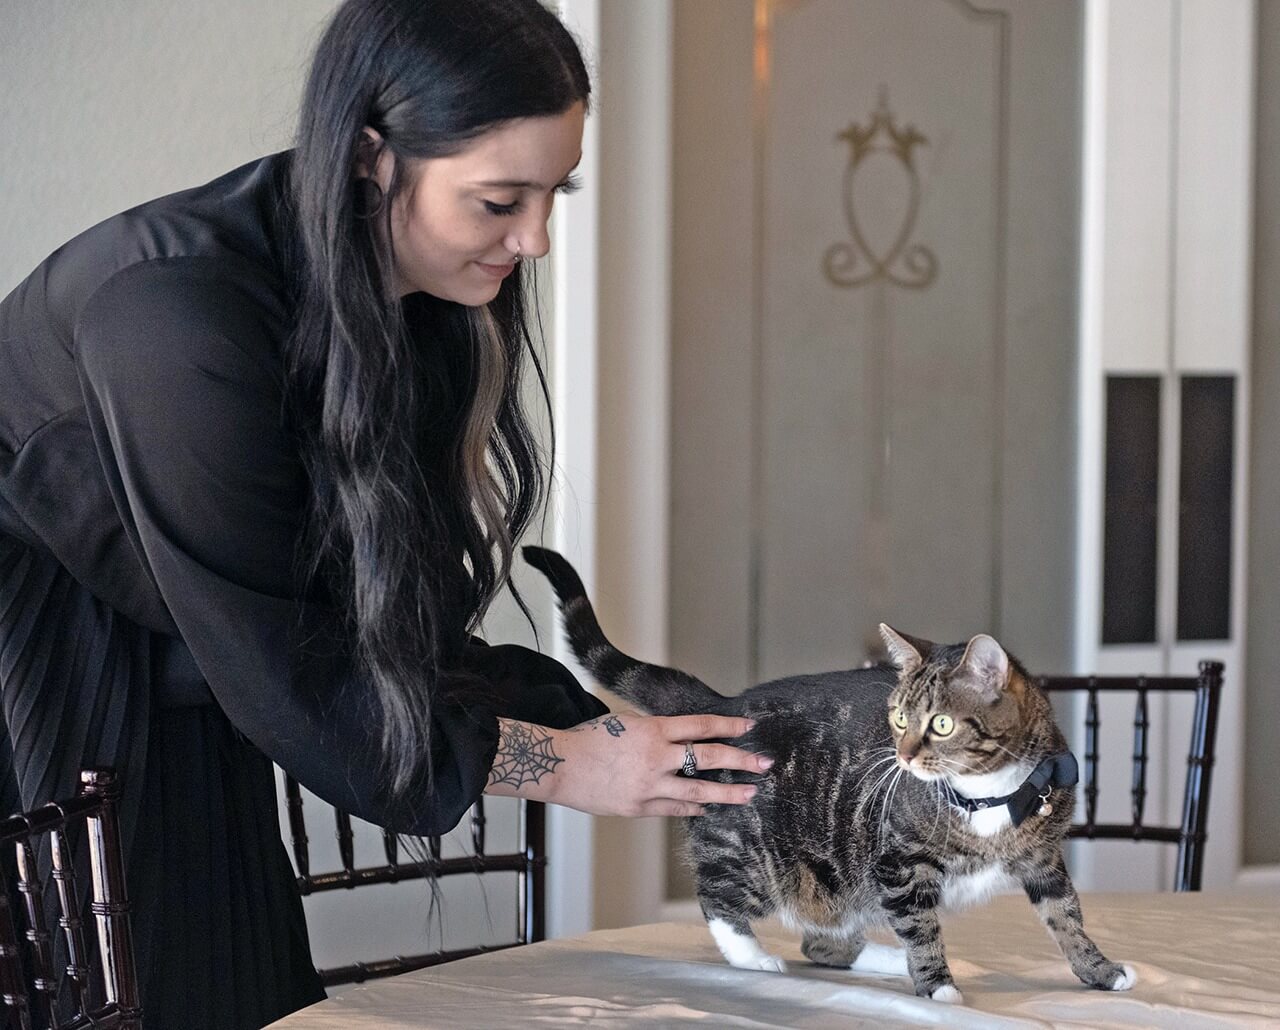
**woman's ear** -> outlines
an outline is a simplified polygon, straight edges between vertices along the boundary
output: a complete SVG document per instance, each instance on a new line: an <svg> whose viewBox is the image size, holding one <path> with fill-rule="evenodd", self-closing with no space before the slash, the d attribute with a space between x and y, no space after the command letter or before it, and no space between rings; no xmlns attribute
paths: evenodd
<svg viewBox="0 0 1280 1030"><path fill-rule="evenodd" d="M355 175L361 178L376 177L381 185L386 185L381 181L385 170L380 166L384 164L384 158L389 157L385 147L385 141L377 130L369 126L364 126L358 135L355 151Z"/></svg>

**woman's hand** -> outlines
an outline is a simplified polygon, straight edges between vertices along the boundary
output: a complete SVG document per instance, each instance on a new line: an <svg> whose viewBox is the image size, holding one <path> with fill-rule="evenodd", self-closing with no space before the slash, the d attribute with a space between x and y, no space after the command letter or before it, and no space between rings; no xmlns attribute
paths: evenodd
<svg viewBox="0 0 1280 1030"><path fill-rule="evenodd" d="M723 744L697 742L713 738L736 738L753 726L749 719L713 715L653 716L626 712L613 713L562 731L500 718L500 742L485 792L554 803L598 815L648 816L659 815L694 816L702 814L704 804L746 804L756 795L755 785L723 783L677 775L685 760L685 742L691 742L699 771L726 769L760 773L772 766L772 758Z"/></svg>

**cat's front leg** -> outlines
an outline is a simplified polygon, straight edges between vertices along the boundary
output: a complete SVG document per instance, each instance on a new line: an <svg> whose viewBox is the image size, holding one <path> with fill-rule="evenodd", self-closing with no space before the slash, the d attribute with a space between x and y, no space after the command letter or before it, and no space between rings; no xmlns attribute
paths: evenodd
<svg viewBox="0 0 1280 1030"><path fill-rule="evenodd" d="M902 943L906 956L907 971L911 977L917 995L949 1003L960 1003L964 1000L953 980L945 955L937 909L941 896L940 870L934 863L923 861L913 862L900 855L886 854L877 862L875 874L880 887L880 900L892 929Z"/></svg>
<svg viewBox="0 0 1280 1030"><path fill-rule="evenodd" d="M1029 867L1015 872L1041 920L1049 931L1077 977L1084 983L1097 989L1121 991L1130 989L1136 981L1136 974L1131 966L1118 964L1107 959L1085 932L1079 899L1059 851L1052 861L1038 867Z"/></svg>

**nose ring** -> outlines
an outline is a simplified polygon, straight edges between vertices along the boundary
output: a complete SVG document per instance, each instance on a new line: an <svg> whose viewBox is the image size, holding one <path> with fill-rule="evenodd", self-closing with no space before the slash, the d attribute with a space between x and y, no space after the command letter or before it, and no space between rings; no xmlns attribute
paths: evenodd
<svg viewBox="0 0 1280 1030"><path fill-rule="evenodd" d="M513 259L513 263L518 263L522 261L522 256L520 252L521 248L519 242L517 242L515 252Z"/></svg>

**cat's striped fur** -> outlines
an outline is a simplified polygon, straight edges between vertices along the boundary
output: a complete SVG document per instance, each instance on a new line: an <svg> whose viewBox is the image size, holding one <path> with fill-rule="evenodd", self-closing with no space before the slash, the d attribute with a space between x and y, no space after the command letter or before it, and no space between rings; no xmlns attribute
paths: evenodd
<svg viewBox="0 0 1280 1030"><path fill-rule="evenodd" d="M570 644L586 670L622 699L652 714L719 713L754 718L756 728L733 744L773 755L776 763L766 777L723 771L710 774L723 781L759 782L758 796L747 806L709 806L705 815L688 820L690 858L702 911L724 956L734 966L783 971L784 961L763 951L750 923L776 914L804 935L802 951L815 964L910 974L917 994L943 1001L961 1001L947 964L937 914L943 904L974 902L1005 881L1020 884L1081 982L1100 989L1127 990L1136 979L1132 969L1107 960L1084 931L1079 900L1063 862L1061 846L1075 802L1072 789L1059 791L1049 815L1034 814L1014 828L1004 807L970 814L948 804L937 781L943 778L968 798L1011 793L1042 758L1066 749L1046 698L991 637L976 637L966 645L934 645L882 628L899 670L886 666L780 679L726 698L686 673L633 660L607 642L573 567L554 551L525 547L525 558L548 576L560 600ZM903 946L901 951L865 941L867 930L887 925ZM953 720L945 737L930 732L939 713Z"/></svg>

